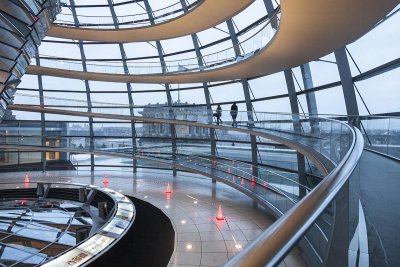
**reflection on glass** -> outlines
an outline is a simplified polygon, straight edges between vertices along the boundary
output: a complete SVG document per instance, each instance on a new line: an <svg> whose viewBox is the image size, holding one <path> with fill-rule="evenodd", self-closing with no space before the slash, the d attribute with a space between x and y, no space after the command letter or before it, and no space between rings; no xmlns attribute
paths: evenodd
<svg viewBox="0 0 400 267"><path fill-rule="evenodd" d="M39 199L33 200L28 199L20 200L4 200L0 202L0 235L2 246L0 249L0 264L10 265L15 263L22 262L27 265L34 265L42 263L50 257L56 256L76 245L75 231L77 227L86 227L91 228L91 219L89 214L78 206L74 204L56 200L43 200Z"/></svg>

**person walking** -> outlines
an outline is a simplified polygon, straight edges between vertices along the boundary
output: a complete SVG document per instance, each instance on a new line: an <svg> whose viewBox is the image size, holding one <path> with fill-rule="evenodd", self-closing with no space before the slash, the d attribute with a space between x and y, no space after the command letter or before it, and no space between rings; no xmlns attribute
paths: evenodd
<svg viewBox="0 0 400 267"><path fill-rule="evenodd" d="M237 120L238 110L238 105L237 107L236 102L234 102L231 107L230 114L232 118L232 126L234 127L236 126L237 128L237 122L236 118Z"/></svg>
<svg viewBox="0 0 400 267"><path fill-rule="evenodd" d="M216 113L212 114L216 117L217 121L217 125L219 125L221 123L222 125L221 115L222 117L222 109L220 105L218 105L216 111Z"/></svg>

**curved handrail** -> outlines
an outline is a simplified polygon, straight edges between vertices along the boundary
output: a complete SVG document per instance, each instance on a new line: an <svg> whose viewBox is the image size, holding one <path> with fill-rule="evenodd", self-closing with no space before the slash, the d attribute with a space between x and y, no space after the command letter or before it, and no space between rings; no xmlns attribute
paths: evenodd
<svg viewBox="0 0 400 267"><path fill-rule="evenodd" d="M170 123L180 125L188 125L218 129L231 130L258 135L293 147L311 159L316 165L322 174L327 174L332 167L340 160L342 156L336 148L333 150L324 148L323 144L329 141L327 138L331 133L334 138L338 138L349 135L346 129L346 124L332 120L306 116L289 114L285 115L259 112L239 112L238 120L241 124L240 127L234 128L226 125L215 125L212 121L212 113L210 114L208 110L200 110L199 114L203 113L203 116L188 116L185 118L179 116L180 108L168 108L160 107L157 112L150 117L123 115L114 115L111 109L102 110L93 108L90 112L83 111L82 108L78 108L79 111L72 111L73 105L66 110L18 105L10 105L8 109L33 112L41 112L77 116L90 116L102 118L111 118L121 120L129 120L150 122L157 123ZM316 159L313 154L308 152L311 150L317 150L323 158ZM321 129L317 131L313 122L315 120L320 123ZM291 138L292 140L297 139L295 142L287 142ZM178 115L174 115L173 110L177 110ZM116 110L118 114L122 114L120 110ZM296 124L293 124L292 120L297 120ZM96 111L105 112L106 113L96 113ZM258 121L254 120L258 117ZM303 125L305 121L307 125Z"/></svg>
<svg viewBox="0 0 400 267"><path fill-rule="evenodd" d="M104 29L106 28L115 29L114 19L113 16L107 15L108 16L96 15L85 15L79 14L77 15L79 22L79 27L84 28L100 28ZM162 8L152 11L155 23L161 23L174 18L179 15L185 12L180 1L172 4ZM150 25L150 21L148 13L141 13L125 15L117 15L116 18L118 22L118 25L121 29L123 26L127 26L130 28L137 27L141 27ZM60 26L75 27L75 23L72 14L62 13L62 11L54 22L52 23ZM186 0L190 3L187 6L189 10L196 6L201 0ZM61 14L62 18L59 17Z"/></svg>
<svg viewBox="0 0 400 267"><path fill-rule="evenodd" d="M316 188L306 196L292 209L285 214L239 253L226 263L225 266L276 266L280 261L301 238L324 210L331 202L348 179L357 165L363 149L363 137L358 129L354 128L352 130L354 137L350 150L346 154L345 158L341 162Z"/></svg>
<svg viewBox="0 0 400 267"><path fill-rule="evenodd" d="M126 65L130 74L179 73L194 72L217 68L232 64L239 62L252 56L267 45L275 35L276 31L271 25L271 21L279 22L280 10L279 5L273 15L258 29L248 37L236 44L215 52L200 56L193 57L174 60L164 60L165 64L160 64L160 61L142 61L132 64L128 61ZM90 60L85 60L86 64L87 70L91 72L118 74L126 74L126 69L122 61L103 61L106 63L90 63ZM82 62L74 60L62 59L41 54L38 56L47 56L41 59L41 66L69 70L81 70ZM235 55L236 51L244 51L239 55ZM203 61L203 65L198 63Z"/></svg>
<svg viewBox="0 0 400 267"><path fill-rule="evenodd" d="M132 116L97 114L83 112L65 111L27 107L26 111L31 111L35 110L43 112L65 114L71 115L73 114L81 116L85 113L85 116L95 116L119 119L153 122L158 123L168 123L180 125L188 125L211 128L231 130L263 136L267 136L273 140L279 141L284 143L286 138L294 138L294 136L278 136L282 133L277 132L266 135L262 132L259 132L261 128L254 127L256 128L250 131L253 127L248 128L250 129L240 127L236 128L218 125L211 125L203 122L203 123L184 120L161 119L156 117L146 118L136 116ZM120 149L123 151L119 153L113 153L105 151L99 151L85 150L85 153L95 153L112 156L111 155L158 162L162 160L164 164L171 166L176 166L179 168L187 169L189 164L193 164L195 165L188 169L193 169L196 165L198 169L196 171L205 175L210 176L207 170L211 171L213 168L208 169L206 166L211 165L210 160L205 158L205 160L197 158L201 164L191 163L188 159L192 158L186 156L182 158L177 153L176 158L166 159L161 157L157 159L146 157L138 157L132 156L132 152L128 153L125 149ZM349 150L345 156L339 159L340 160L337 166L332 173L327 177L330 177L343 168L343 162L348 160L350 152L354 149L354 145L356 140L354 135L355 131L345 124L340 122L336 122L340 127L344 127L345 133L350 135L348 140L351 142L351 146L342 148L343 151ZM274 188L270 188L282 196L284 198L271 204L275 209L275 213L280 215L285 213L290 208L296 204L294 201L283 192L276 191ZM245 188L233 181L227 181L225 176L223 176L222 181L244 192L252 197L261 201L259 196L254 195L255 191L252 189ZM252 176L247 172L240 169L238 171L242 177L247 177L247 180L250 180ZM326 236L323 230L317 225L315 225L317 231L319 231L322 239L327 240ZM291 114L292 124L301 121L299 118L301 116ZM301 151L302 148L289 141L288 145L296 150ZM227 174L226 165L222 165L222 169L215 169L215 171L222 172L222 174ZM299 140L302 133L298 132L296 137L296 141ZM42 149L49 150L51 149L56 150L61 148L51 148L43 147ZM162 112L162 114L169 114L168 110L173 110L172 108L168 108L167 111ZM265 197L261 197L262 201L269 201ZM283 200L285 201L283 206L278 202ZM83 152L79 149L75 149L76 153ZM336 138L335 133L330 137L334 139ZM314 150L314 152L307 155L308 156L319 151ZM316 137L315 136L311 138L318 139L322 136ZM65 151L73 151L73 149L68 149ZM312 160L316 160L316 158L309 157ZM158 108L162 111L164 108ZM285 117L285 121L289 119ZM38 149L37 147L31 149ZM292 130L296 133L295 129ZM257 124L254 121L252 123Z"/></svg>

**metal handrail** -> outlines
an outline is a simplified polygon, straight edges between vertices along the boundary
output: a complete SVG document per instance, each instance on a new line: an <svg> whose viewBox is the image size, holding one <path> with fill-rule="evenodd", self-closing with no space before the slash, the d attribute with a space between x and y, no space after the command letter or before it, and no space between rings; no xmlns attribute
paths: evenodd
<svg viewBox="0 0 400 267"><path fill-rule="evenodd" d="M287 214L283 215L284 221L278 220L278 225L274 223L274 227L270 228L265 232L268 234L262 234L261 239L257 239L256 244L263 243L265 238L271 242L270 238L272 237L275 245L275 249L269 247L270 255L264 252L265 246L250 245L250 247L256 246L255 250L249 252L252 256L255 252L260 257L259 261L276 262L300 239L302 235L315 221L347 180L352 171L355 167L361 153L363 145L363 139L360 132L344 123L335 121L340 125L345 126L353 140L346 155L342 159L337 166L310 194L297 204L298 208L290 210ZM219 126L183 120L177 120L154 118L147 118L132 116L85 113L85 115L111 117L123 119L136 120L153 121L165 123L173 123L179 125L185 124L214 128L229 129L241 132L249 132L251 130L223 126ZM64 111L49 109L44 109L50 113L54 112L57 113L80 114L81 112ZM278 235L282 235L281 240L276 240ZM257 257L251 256L252 262ZM29 111L36 110L30 106ZM284 138L279 138L282 143ZM248 259L244 260L248 265ZM289 146L294 146L294 144L289 144ZM294 226L292 222L296 222Z"/></svg>
<svg viewBox="0 0 400 267"><path fill-rule="evenodd" d="M292 209L286 213L265 231L239 253L226 263L225 266L273 266L277 265L299 240L304 236L307 231L332 201L347 181L357 165L362 153L364 144L363 138L361 133L358 129L349 126L354 136L353 141L349 150L341 162L319 185L300 201Z"/></svg>

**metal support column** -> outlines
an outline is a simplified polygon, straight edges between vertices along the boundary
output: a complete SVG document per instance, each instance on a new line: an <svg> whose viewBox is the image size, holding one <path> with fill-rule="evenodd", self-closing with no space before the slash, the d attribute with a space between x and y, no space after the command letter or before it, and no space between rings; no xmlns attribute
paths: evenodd
<svg viewBox="0 0 400 267"><path fill-rule="evenodd" d="M196 55L198 62L199 67L202 69L204 66L203 58L201 53L200 48L199 42L197 34L191 34L191 36ZM206 103L207 109L210 112L209 117L209 123L212 123L213 120L212 113L211 98L209 88L207 83L203 83L204 94ZM211 128L208 130L210 131L210 135L211 151L212 159L214 160L216 156L216 144L215 133L215 129ZM188 10L187 4L184 0L180 0L183 9L185 13L189 11ZM217 180L213 180L214 183Z"/></svg>
<svg viewBox="0 0 400 267"><path fill-rule="evenodd" d="M200 47L197 34L191 34L191 36L199 66L200 68L204 67L204 64L202 55L200 49ZM209 119L211 123L213 118L212 115L211 98L208 85L207 83L203 83L203 86L205 98L207 109L211 112L210 117ZM216 155L216 146L215 133L215 129L210 129L211 153L214 159ZM188 10L187 4L184 0L180 0L183 9L185 13L189 11Z"/></svg>
<svg viewBox="0 0 400 267"><path fill-rule="evenodd" d="M309 63L307 63L300 66L303 82L304 88L306 91L314 87L310 68ZM306 98L308 110L309 115L314 115L318 114L318 112L316 100L314 92L307 92L306 94Z"/></svg>
<svg viewBox="0 0 400 267"><path fill-rule="evenodd" d="M93 118L89 116L89 133L90 151L94 150L94 139L93 122ZM86 93L88 109L88 113L92 111L92 107L89 82L88 80L84 80ZM86 59L82 41L78 41L78 45L80 50L81 58L82 62L83 72L87 72ZM70 0L70 4L71 10L74 20L75 26L79 28L79 22L76 11L75 7L75 3L74 0ZM91 170L93 173L94 169L94 154L90 154L91 160Z"/></svg>
<svg viewBox="0 0 400 267"><path fill-rule="evenodd" d="M293 78L291 69L289 69L284 71L285 78L288 92L292 115L293 125L295 131L301 132L301 124L299 116L299 109L296 92ZM307 185L307 182L305 172L305 158L303 154L297 153L298 173L299 180L299 184L303 185ZM299 187L300 198L305 195L305 191L303 187Z"/></svg>
<svg viewBox="0 0 400 267"><path fill-rule="evenodd" d="M291 69L287 69L289 70L284 70L285 79L286 81L289 98L291 108L294 130L299 132L301 131L301 127L299 117L299 109L296 92L293 78Z"/></svg>
<svg viewBox="0 0 400 267"><path fill-rule="evenodd" d="M45 113L42 112L40 113L41 117L41 144L42 146L46 146L46 140ZM38 73L37 78L38 76L38 78L39 100L40 98L40 108L44 108L44 104L43 87L42 75ZM42 172L45 172L46 170L47 161L46 156L46 151L42 151L41 154L42 168ZM38 50L36 52L36 65L40 67L40 58Z"/></svg>
<svg viewBox="0 0 400 267"><path fill-rule="evenodd" d="M348 60L346 53L345 46L335 51L335 56L337 63L339 74L341 79L342 87L348 118L348 123L354 126L359 127L360 123L357 118L351 116L359 116L359 111L353 81Z"/></svg>
<svg viewBox="0 0 400 267"><path fill-rule="evenodd" d="M131 121L131 125L132 147L132 155L135 156L137 152L136 132L135 123ZM134 117L134 110L133 106L134 104L132 94L132 87L130 83L126 83L128 98L130 109L130 115ZM119 43L119 47L122 61L125 74L129 74L129 67L128 69L126 58L127 58L125 50L123 44ZM110 10L113 20L114 25L116 29L120 29L118 24L119 22L114 9L113 0L107 0L109 5ZM137 160L133 158L133 172L137 172Z"/></svg>
<svg viewBox="0 0 400 267"><path fill-rule="evenodd" d="M267 11L268 16L271 18L274 14L275 12L273 4L271 0L264 0L264 4ZM271 24L272 28L276 30L277 30L278 26L277 18L276 17L272 19Z"/></svg>
<svg viewBox="0 0 400 267"><path fill-rule="evenodd" d="M291 110L293 114L299 114L298 102L293 79L292 74L292 70L291 69L284 71L289 97L290 104L291 106ZM300 184L306 185L307 183L305 173L305 158L303 154L297 153L298 170L299 180ZM312 83L311 73L308 65L304 69L305 70L303 75L303 65L301 67L303 78L305 84L304 75L305 74L309 75L307 80L307 86L305 85L305 89L306 87L312 85L307 88L313 88ZM264 0L264 4L267 11L269 17L272 17L275 11L271 0ZM294 128L298 130L302 130L299 122L299 117L298 116L294 117L293 116ZM278 23L276 17L271 21L271 25L276 31L278 28ZM316 112L316 102L314 106L309 104L308 105L310 111L310 107L315 107ZM300 196L306 192L302 192L302 188L299 188L300 192ZM307 96L306 94L308 104L308 93ZM313 97L315 102L315 96Z"/></svg>
<svg viewBox="0 0 400 267"><path fill-rule="evenodd" d="M312 91L308 92L306 91L314 87L310 68L309 63L307 63L300 66L302 77L304 88L304 89L307 93L306 94L306 100L307 104L308 112L310 116L317 115L318 113L317 105L315 95ZM310 118L310 122L311 130L314 133L319 133L319 122Z"/></svg>
<svg viewBox="0 0 400 267"><path fill-rule="evenodd" d="M249 83L248 83L247 79L242 79L241 81L245 98L247 114L248 114L248 126L254 126L253 107L251 100ZM258 176L258 152L256 136L250 135L251 146L252 156L252 173L254 176ZM241 53L239 43L233 23L232 18L226 21L236 56L239 56Z"/></svg>
<svg viewBox="0 0 400 267"><path fill-rule="evenodd" d="M174 160L176 157L177 148L176 137L176 132L174 124L170 124L171 141L172 145L172 156ZM164 57L162 46L160 41L155 41L156 43L156 47L159 55L162 71L162 73L166 73L167 69ZM145 4L145 8L149 16L149 18L151 25L155 25L154 16L150 5L148 1L149 0L143 0L144 4ZM172 107L173 103L169 84L165 84L166 93L167 97L167 101L168 107ZM175 177L176 173L176 168L173 168L173 174ZM173 111L171 108L170 113L170 117L173 116Z"/></svg>

